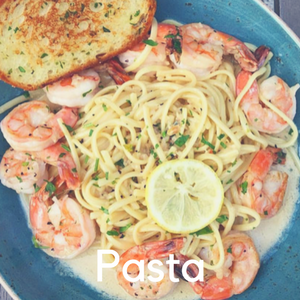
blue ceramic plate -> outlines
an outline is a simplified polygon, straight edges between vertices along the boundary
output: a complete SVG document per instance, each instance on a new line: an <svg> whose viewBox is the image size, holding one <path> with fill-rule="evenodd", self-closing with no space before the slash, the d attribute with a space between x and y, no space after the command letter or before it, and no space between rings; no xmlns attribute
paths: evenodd
<svg viewBox="0 0 300 300"><path fill-rule="evenodd" d="M47 256L40 250L34 248L31 242L32 235L26 220L17 195L13 190L5 188L1 184L0 189L0 271L2 278L2 283L10 290L11 294L24 300L52 300L61 299L65 300L86 299L108 299L107 295L100 294L92 289L81 280L75 277L61 276L56 272L57 264L56 260ZM273 72L284 79L291 86L300 82L300 44L295 34L274 14L258 0L239 1L235 0L191 0L187 2L182 0L158 0L158 8L156 16L159 21L171 18L183 23L202 22L239 38L257 45L266 44L271 48L275 55L272 62ZM271 259L263 263L254 284L244 293L231 299L290 299L300 299L300 284L299 271L300 261L298 254L300 247L300 232L299 213L295 213L291 225L285 234L287 238L284 242L278 243L272 250L274 254ZM0 105L22 93L22 91L0 82ZM8 146L1 133L0 138L0 154L3 155ZM298 128L300 128L300 111L298 110L296 121Z"/></svg>

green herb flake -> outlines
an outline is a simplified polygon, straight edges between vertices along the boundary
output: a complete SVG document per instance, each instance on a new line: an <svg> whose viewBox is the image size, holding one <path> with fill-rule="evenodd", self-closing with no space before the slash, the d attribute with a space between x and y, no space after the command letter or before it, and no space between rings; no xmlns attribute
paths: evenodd
<svg viewBox="0 0 300 300"><path fill-rule="evenodd" d="M56 190L56 187L50 182L46 180L43 181L47 182L45 189L46 192L49 192L50 197Z"/></svg>
<svg viewBox="0 0 300 300"><path fill-rule="evenodd" d="M94 131L94 130L91 129L89 132L89 137L91 137Z"/></svg>
<svg viewBox="0 0 300 300"><path fill-rule="evenodd" d="M71 152L70 148L66 145L62 144L61 143L61 147L67 151L67 152Z"/></svg>
<svg viewBox="0 0 300 300"><path fill-rule="evenodd" d="M42 246L41 246L35 237L34 235L32 238L32 242L35 248L42 249L47 249L50 247Z"/></svg>
<svg viewBox="0 0 300 300"><path fill-rule="evenodd" d="M231 179L225 183L228 184L226 185L233 183L233 180Z"/></svg>
<svg viewBox="0 0 300 300"><path fill-rule="evenodd" d="M220 141L220 145L225 149L227 148L227 145L225 143L221 142Z"/></svg>
<svg viewBox="0 0 300 300"><path fill-rule="evenodd" d="M232 247L231 245L228 249L227 247L227 253L231 253L232 255Z"/></svg>
<svg viewBox="0 0 300 300"><path fill-rule="evenodd" d="M65 153L60 153L59 156L59 158L61 158L65 156L67 154Z"/></svg>
<svg viewBox="0 0 300 300"><path fill-rule="evenodd" d="M27 71L21 66L18 67L18 68L20 72L25 73Z"/></svg>
<svg viewBox="0 0 300 300"><path fill-rule="evenodd" d="M159 148L159 144L156 144L155 147L155 149L158 149Z"/></svg>
<svg viewBox="0 0 300 300"><path fill-rule="evenodd" d="M108 218L107 217L106 224L109 223L110 219Z"/></svg>
<svg viewBox="0 0 300 300"><path fill-rule="evenodd" d="M153 47L158 45L158 43L150 39L146 40L143 40L143 44L144 42L145 44Z"/></svg>
<svg viewBox="0 0 300 300"><path fill-rule="evenodd" d="M114 230L110 230L112 231L107 231L107 233L106 234L110 236L119 236L119 232L118 232Z"/></svg>
<svg viewBox="0 0 300 300"><path fill-rule="evenodd" d="M26 91L22 94L26 99L30 98L30 93L27 91Z"/></svg>
<svg viewBox="0 0 300 300"><path fill-rule="evenodd" d="M23 181L21 177L17 176L16 177L21 184Z"/></svg>
<svg viewBox="0 0 300 300"><path fill-rule="evenodd" d="M123 227L120 227L120 233L123 233L131 227L133 225L130 223L125 226Z"/></svg>
<svg viewBox="0 0 300 300"><path fill-rule="evenodd" d="M236 158L235 160L232 164L232 168L233 167L236 165L237 161Z"/></svg>
<svg viewBox="0 0 300 300"><path fill-rule="evenodd" d="M99 158L97 158L95 162L94 171L96 172L98 170L99 162Z"/></svg>
<svg viewBox="0 0 300 300"><path fill-rule="evenodd" d="M90 90L82 94L83 97L86 97L88 93L89 94L92 90L91 88Z"/></svg>
<svg viewBox="0 0 300 300"><path fill-rule="evenodd" d="M291 127L288 133L288 134L292 136L294 131L293 130Z"/></svg>
<svg viewBox="0 0 300 300"><path fill-rule="evenodd" d="M103 26L103 31L106 32L111 32L109 29Z"/></svg>
<svg viewBox="0 0 300 300"><path fill-rule="evenodd" d="M43 53L41 56L41 60L42 59L48 56L48 54L47 53Z"/></svg>
<svg viewBox="0 0 300 300"><path fill-rule="evenodd" d="M225 134L220 134L218 137L219 140L222 140L225 136Z"/></svg>
<svg viewBox="0 0 300 300"><path fill-rule="evenodd" d="M77 173L77 169L75 168L74 167L71 171L74 173Z"/></svg>
<svg viewBox="0 0 300 300"><path fill-rule="evenodd" d="M130 106L132 104L130 100L127 99L126 101Z"/></svg>
<svg viewBox="0 0 300 300"><path fill-rule="evenodd" d="M226 215L223 215L219 216L216 220L217 222L221 224L227 220L228 220L228 217Z"/></svg>
<svg viewBox="0 0 300 300"><path fill-rule="evenodd" d="M35 193L37 193L40 189L40 188L36 183L32 186L34 186Z"/></svg>
<svg viewBox="0 0 300 300"><path fill-rule="evenodd" d="M85 162L86 165L89 159L89 156L86 155L85 158L84 162Z"/></svg>
<svg viewBox="0 0 300 300"><path fill-rule="evenodd" d="M268 211L264 211L264 215L268 215Z"/></svg>
<svg viewBox="0 0 300 300"><path fill-rule="evenodd" d="M108 180L109 178L109 172L106 172L105 175L105 179Z"/></svg>
<svg viewBox="0 0 300 300"><path fill-rule="evenodd" d="M64 123L63 124L67 129L70 133L71 132L75 130L70 126Z"/></svg>
<svg viewBox="0 0 300 300"><path fill-rule="evenodd" d="M213 233L213 231L208 227L210 226L208 226L204 228L195 232L189 234L192 235L198 235L196 236L203 235Z"/></svg>
<svg viewBox="0 0 300 300"><path fill-rule="evenodd" d="M125 167L124 163L124 159L120 159L120 160L114 163L116 164L114 165L119 166L123 168Z"/></svg>
<svg viewBox="0 0 300 300"><path fill-rule="evenodd" d="M104 104L102 104L102 107L105 112L107 111L107 106Z"/></svg>
<svg viewBox="0 0 300 300"><path fill-rule="evenodd" d="M102 210L105 214L109 215L109 213L108 209L107 209L102 206L101 207L101 212Z"/></svg>
<svg viewBox="0 0 300 300"><path fill-rule="evenodd" d="M9 75L13 74L12 73L12 69L9 69L8 74Z"/></svg>
<svg viewBox="0 0 300 300"><path fill-rule="evenodd" d="M153 156L156 160L157 156L157 153L153 150L155 149L150 149L150 154L153 155Z"/></svg>
<svg viewBox="0 0 300 300"><path fill-rule="evenodd" d="M175 142L175 146L176 144L179 148L180 147L184 146L186 142L187 142L190 137L189 135L184 135L180 136Z"/></svg>
<svg viewBox="0 0 300 300"><path fill-rule="evenodd" d="M136 17L140 15L140 10L136 11L136 13L134 15L134 17Z"/></svg>
<svg viewBox="0 0 300 300"><path fill-rule="evenodd" d="M85 8L85 5L83 4L81 4L81 12L83 12Z"/></svg>
<svg viewBox="0 0 300 300"><path fill-rule="evenodd" d="M246 180L245 182L243 182L240 186L242 189L242 193L245 194L247 193L248 183Z"/></svg>
<svg viewBox="0 0 300 300"><path fill-rule="evenodd" d="M164 139L167 135L167 131L163 131L165 132L162 132L162 136Z"/></svg>
<svg viewBox="0 0 300 300"><path fill-rule="evenodd" d="M29 164L29 162L24 162L23 161L22 166L27 167Z"/></svg>
<svg viewBox="0 0 300 300"><path fill-rule="evenodd" d="M215 146L213 145L208 141L203 137L205 136L202 136L201 142L206 145L209 146L213 151L215 148Z"/></svg>

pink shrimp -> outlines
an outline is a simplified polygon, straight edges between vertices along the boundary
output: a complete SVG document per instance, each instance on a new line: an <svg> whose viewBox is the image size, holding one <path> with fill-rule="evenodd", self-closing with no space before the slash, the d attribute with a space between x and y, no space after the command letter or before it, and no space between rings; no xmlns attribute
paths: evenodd
<svg viewBox="0 0 300 300"><path fill-rule="evenodd" d="M158 299L166 295L174 288L175 284L170 279L168 272L168 268L164 265L159 268L165 273L164 278L160 281L155 283L148 280L146 273L153 276L154 273L149 270L145 266L145 281L139 281L132 283L127 280L126 279L123 274L123 268L126 262L132 259L139 260L137 261L144 260L145 264L154 259L165 259L171 254L173 254L181 250L184 244L185 240L184 238L178 238L176 239L147 243L137 246L131 248L122 254L117 268L117 278L119 283L127 293L134 297L141 299ZM131 264L128 268L128 274L132 277L136 277L139 273L139 269L137 265Z"/></svg>
<svg viewBox="0 0 300 300"><path fill-rule="evenodd" d="M83 208L73 199L67 195L60 197L53 195L59 187L49 181L42 186L38 192L31 197L30 202L30 221L34 235L34 243L36 247L41 249L51 256L63 259L71 259L88 249L95 239L96 235L96 229L95 222L90 219L88 211Z"/></svg>
<svg viewBox="0 0 300 300"><path fill-rule="evenodd" d="M253 72L258 69L258 62L250 50L245 44L234 37L222 32L214 30L214 29L206 25L199 23L191 23L180 27L180 34L182 37L180 58L179 60L173 55L169 56L174 65L178 68L188 69L194 72L198 76L204 76L216 70L220 65L224 55L232 54L243 69Z"/></svg>
<svg viewBox="0 0 300 300"><path fill-rule="evenodd" d="M47 86L44 89L50 102L63 106L72 107L82 107L86 105L92 97L96 94L97 90L100 80L98 73L91 69L85 70L73 75L72 77L63 78L63 79Z"/></svg>
<svg viewBox="0 0 300 300"><path fill-rule="evenodd" d="M75 163L69 150L68 146L60 142L59 142L54 145L47 148L42 151L36 152L29 152L35 158L37 158L49 164L57 167L59 175L62 181L66 183L68 188L74 190L80 187L80 180L77 172Z"/></svg>
<svg viewBox="0 0 300 300"><path fill-rule="evenodd" d="M77 109L63 108L56 114L51 112L49 107L46 102L37 100L21 104L12 110L1 122L1 129L5 138L12 148L17 151L40 151L54 144L64 136L57 121L60 117L67 126L74 127L78 119Z"/></svg>
<svg viewBox="0 0 300 300"><path fill-rule="evenodd" d="M2 184L8 187L14 189L18 193L33 194L36 187L42 185L43 181L48 178L48 173L46 167L46 163L39 159L33 159L29 153L20 152L11 148L7 150L3 156L0 167L0 177Z"/></svg>
<svg viewBox="0 0 300 300"><path fill-rule="evenodd" d="M160 23L162 24L158 24L157 39L157 45L151 49L151 51L145 62L144 62L142 66L155 65L169 65L167 58L167 53L166 48L167 40L165 37L169 35L174 35L177 33L177 29L175 25L166 24ZM130 49L125 52L120 54L118 57L121 63L126 67L131 65L144 49L146 44L143 42Z"/></svg>
<svg viewBox="0 0 300 300"><path fill-rule="evenodd" d="M259 87L256 79L241 101L240 105L247 117L250 124L259 131L271 134L283 131L288 125L288 123L272 110L262 105L259 98L259 91L261 92L262 96L268 100L292 120L294 118L296 111L296 101L295 97L296 89L291 90L285 82L280 78L276 76L273 76L263 81ZM252 74L251 72L241 71L237 77L237 95L239 95L248 82Z"/></svg>
<svg viewBox="0 0 300 300"><path fill-rule="evenodd" d="M287 185L288 175L284 172L271 170L271 166L275 164L284 164L286 154L282 152L282 150L274 148L268 148L258 152L251 163L247 171L243 176L239 188L239 195L242 201L243 205L247 206L255 210L260 214L262 218L271 218L278 212L282 205Z"/></svg>
<svg viewBox="0 0 300 300"><path fill-rule="evenodd" d="M215 271L208 271L205 275L204 282L197 281L193 283L189 282L191 286L201 299L216 300L226 299L234 295L243 293L252 283L255 278L260 266L259 257L253 242L251 238L244 233L234 232L230 232L223 240L225 259L223 268L216 273ZM198 275L198 269L195 265L191 264L187 270L188 275L193 278ZM211 254L213 261L219 260L218 250L215 244ZM176 256L182 266L189 258L177 252Z"/></svg>

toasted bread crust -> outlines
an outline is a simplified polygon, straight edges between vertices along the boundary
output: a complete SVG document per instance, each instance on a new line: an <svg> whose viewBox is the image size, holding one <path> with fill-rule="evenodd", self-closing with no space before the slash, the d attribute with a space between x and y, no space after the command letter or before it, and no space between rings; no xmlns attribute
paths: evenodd
<svg viewBox="0 0 300 300"><path fill-rule="evenodd" d="M132 47L143 39L150 29L156 9L156 0L132 0L92 2L88 0L73 0L74 5L70 6L69 2L65 3L61 0L46 2L42 0L37 1L17 0L13 2L6 0L0 0L0 79L14 86L27 90L34 90L59 80L63 77L69 76L79 71L92 67L113 57Z"/></svg>

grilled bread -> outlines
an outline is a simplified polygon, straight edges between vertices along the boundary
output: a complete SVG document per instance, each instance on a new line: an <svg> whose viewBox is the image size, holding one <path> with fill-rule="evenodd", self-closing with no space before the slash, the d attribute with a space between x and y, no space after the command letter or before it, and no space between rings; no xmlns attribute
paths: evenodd
<svg viewBox="0 0 300 300"><path fill-rule="evenodd" d="M140 42L149 30L155 13L156 5L155 0L103 0L99 2L88 0L54 0L50 1L46 0L0 0L0 78L12 85L27 90L33 90L58 80L63 77L98 64L113 57Z"/></svg>

